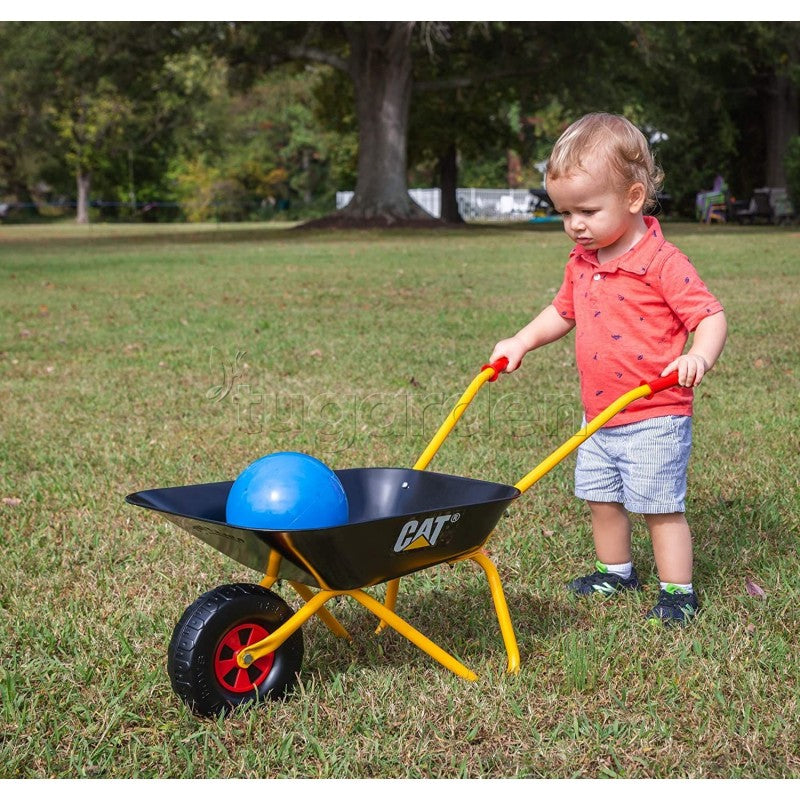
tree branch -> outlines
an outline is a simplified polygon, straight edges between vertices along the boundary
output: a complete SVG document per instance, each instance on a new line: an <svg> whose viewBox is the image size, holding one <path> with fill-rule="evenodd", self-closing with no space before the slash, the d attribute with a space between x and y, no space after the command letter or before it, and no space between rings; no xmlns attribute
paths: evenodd
<svg viewBox="0 0 800 800"><path fill-rule="evenodd" d="M456 76L425 81L414 81L414 92L433 92L448 89L468 88L487 83L513 78L525 77L536 74L535 69L521 70L517 69L486 73L468 76Z"/></svg>
<svg viewBox="0 0 800 800"><path fill-rule="evenodd" d="M299 60L305 60L325 64L343 72L348 72L348 66L347 61L339 56L324 50L318 48L301 45L298 45L289 47L281 53L277 54L273 57L280 61Z"/></svg>

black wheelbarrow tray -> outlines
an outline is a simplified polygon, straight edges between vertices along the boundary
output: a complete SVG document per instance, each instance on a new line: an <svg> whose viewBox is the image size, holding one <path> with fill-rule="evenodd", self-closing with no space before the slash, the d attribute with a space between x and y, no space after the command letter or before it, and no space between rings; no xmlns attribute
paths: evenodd
<svg viewBox="0 0 800 800"><path fill-rule="evenodd" d="M168 651L168 670L173 688L195 714L218 715L253 699L282 697L295 685L303 657L302 625L315 614L337 636L349 638L348 632L324 606L332 598L343 595L353 598L380 619L376 634L389 626L460 677L476 681L477 675L394 612L401 576L444 563L471 560L484 569L508 659L508 672L519 671L519 653L499 574L483 547L508 505L629 404L677 384L677 372L643 385L624 394L556 450L514 486L424 471L484 382L493 382L508 364L504 358L481 369L413 468L360 468L335 471L347 494L350 516L347 525L313 530L276 530L239 527L225 522L225 507L232 481L153 489L128 495L127 502L156 512L229 557L264 574L260 584L228 584L205 593L187 608L174 630ZM295 612L270 589L279 580L285 580L306 602ZM383 603L363 590L381 583L388 583Z"/></svg>

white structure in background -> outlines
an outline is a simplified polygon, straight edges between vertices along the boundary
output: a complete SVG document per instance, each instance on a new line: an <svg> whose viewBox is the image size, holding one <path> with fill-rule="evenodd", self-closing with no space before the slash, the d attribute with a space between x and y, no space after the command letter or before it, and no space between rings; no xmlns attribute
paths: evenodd
<svg viewBox="0 0 800 800"><path fill-rule="evenodd" d="M461 216L466 220L521 221L531 216L536 205L535 197L527 190L458 188L456 192L457 203ZM441 215L441 197L439 188L430 189L411 189L408 194L430 214L438 219ZM344 208L354 196L352 191L336 192L336 210Z"/></svg>

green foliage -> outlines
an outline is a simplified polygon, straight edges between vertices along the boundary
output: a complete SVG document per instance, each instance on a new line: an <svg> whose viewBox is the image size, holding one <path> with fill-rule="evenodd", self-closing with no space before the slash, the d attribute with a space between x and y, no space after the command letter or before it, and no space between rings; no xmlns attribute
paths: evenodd
<svg viewBox="0 0 800 800"><path fill-rule="evenodd" d="M784 161L787 177L787 189L794 208L800 214L800 136L796 136L790 141Z"/></svg>
<svg viewBox="0 0 800 800"><path fill-rule="evenodd" d="M798 64L797 44L800 27L795 23L729 22L638 23L629 25L640 64L637 74L640 101L647 112L647 122L656 129L667 133L670 139L658 145L658 154L666 173L666 188L688 213L696 192L710 187L716 174L724 175L736 196L747 196L753 188L764 184L766 157L771 80L777 72L793 69Z"/></svg>
<svg viewBox="0 0 800 800"><path fill-rule="evenodd" d="M174 159L170 173L176 197L186 208L188 217L194 221L216 218L231 219L269 218L296 205L306 210L321 202L332 206L332 179L349 175L356 150L355 136L332 132L322 127L315 112L322 85L329 76L327 69L286 67L268 74L247 91L236 94L220 91L217 100L217 124L209 127L210 137L202 156L195 155L197 147L187 147L187 156Z"/></svg>
<svg viewBox="0 0 800 800"><path fill-rule="evenodd" d="M193 109L201 105L197 85L187 78L192 74L215 68L212 58L198 56L210 32L204 24L81 22L37 23L0 23L0 66L8 92L6 99L0 91L0 141L6 141L6 151L47 155L37 175L25 169L6 168L0 159L0 187L4 181L22 199L45 179L56 195L74 196L75 172L91 173L95 185L108 199L120 195L135 201L137 181L142 187L166 172L166 161L180 139L182 127L193 121ZM15 120L5 109L16 108L24 111L27 121L22 133L33 131L35 137L5 136Z"/></svg>
<svg viewBox="0 0 800 800"><path fill-rule="evenodd" d="M311 92L311 107L316 121L325 137L330 183L330 190L354 190L357 179L358 145L358 124L355 111L355 102L352 82L346 74L339 70L321 70L319 74L320 79L314 82Z"/></svg>
<svg viewBox="0 0 800 800"><path fill-rule="evenodd" d="M209 166L201 159L182 162L180 169L173 172L172 177L175 182L175 195L180 201L187 220L191 222L200 222L217 219L222 220L237 219L245 196L244 188L239 182L221 177L220 170Z"/></svg>
<svg viewBox="0 0 800 800"><path fill-rule="evenodd" d="M507 186L508 180L508 151L502 148L487 149L481 158L470 159L466 157L461 158L459 166L460 186L483 188L498 188Z"/></svg>
<svg viewBox="0 0 800 800"><path fill-rule="evenodd" d="M312 214L331 207L335 190L356 187L358 136L352 76L347 73L350 36L360 23L312 22L304 23L0 22L0 197L13 201L69 200L75 193L75 170L91 170L95 195L132 205L148 200L187 201L191 218L225 204L227 217L238 203L241 218L272 216L281 205L284 214ZM563 125L585 112L601 108L630 115L646 132L668 134L655 148L668 178L665 187L684 211L690 211L694 195L723 173L737 197L764 183L771 96L776 75L798 87L800 26L795 22L730 22L562 22L420 23L412 36L415 88L411 106L408 149L411 183L436 185L440 160L457 147L461 185L504 186L509 183L509 161L520 160L511 180L537 186L536 163L544 159ZM797 119L786 122L789 134L800 125ZM307 66L320 58L327 66Z"/></svg>
<svg viewBox="0 0 800 800"><path fill-rule="evenodd" d="M13 202L39 201L43 192L42 183L55 173L65 171L59 154L52 146L53 135L44 112L44 104L48 96L47 82L49 53L45 31L28 27L21 23L0 23L0 68L2 75L0 82L0 198Z"/></svg>
<svg viewBox="0 0 800 800"><path fill-rule="evenodd" d="M66 163L74 172L87 173L102 169L106 161L116 155L124 145L126 128L134 115L132 103L118 92L108 81L101 79L93 92L81 92L71 97L69 102L59 107L51 106L47 112L53 116L53 126L62 143Z"/></svg>

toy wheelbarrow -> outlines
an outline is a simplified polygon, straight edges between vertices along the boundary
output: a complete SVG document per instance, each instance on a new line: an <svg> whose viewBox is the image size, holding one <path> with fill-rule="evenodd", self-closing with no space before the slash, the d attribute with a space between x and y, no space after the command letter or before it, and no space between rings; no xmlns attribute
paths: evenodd
<svg viewBox="0 0 800 800"><path fill-rule="evenodd" d="M346 525L314 530L249 529L225 523L226 502L232 481L155 489L128 495L127 502L158 513L226 555L266 575L259 584L240 583L224 585L206 592L187 608L174 630L168 649L168 671L173 689L196 715L220 715L247 701L282 698L295 685L303 656L302 624L315 615L337 636L350 638L346 630L324 606L333 597L349 596L380 619L376 634L389 626L461 678L474 681L477 675L394 612L401 577L426 568L470 559L485 571L511 673L519 670L519 652L498 571L482 548L507 507L609 420L634 401L678 384L677 372L642 385L621 396L513 486L424 471L484 382L494 382L508 363L505 357L482 368L412 468L357 468L336 471L348 498L350 516ZM285 580L305 603L295 612L271 588L279 579ZM387 582L383 604L363 589Z"/></svg>

